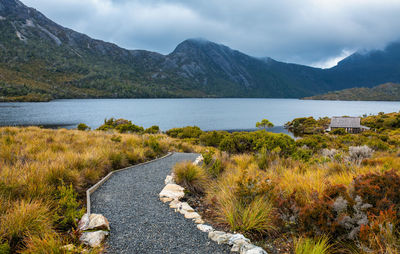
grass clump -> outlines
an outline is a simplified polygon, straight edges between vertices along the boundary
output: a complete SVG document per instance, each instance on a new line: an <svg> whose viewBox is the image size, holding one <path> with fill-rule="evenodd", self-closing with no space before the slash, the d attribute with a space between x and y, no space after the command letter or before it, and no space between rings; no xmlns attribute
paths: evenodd
<svg viewBox="0 0 400 254"><path fill-rule="evenodd" d="M329 241L327 237L322 237L316 240L308 238L301 238L295 241L294 253L297 254L328 254L332 253L331 248L332 250L332 245L329 244Z"/></svg>
<svg viewBox="0 0 400 254"><path fill-rule="evenodd" d="M195 165L191 162L182 162L175 165L173 170L175 177L176 182L194 194L203 194L207 181L207 177L203 169L199 166Z"/></svg>
<svg viewBox="0 0 400 254"><path fill-rule="evenodd" d="M52 221L52 216L49 206L39 201L34 201L28 202L23 200L21 201L17 201L13 203L8 211L0 217L1 226L0 229L0 237L8 242L11 247L18 247L23 239L32 235L43 236L49 232L53 232Z"/></svg>

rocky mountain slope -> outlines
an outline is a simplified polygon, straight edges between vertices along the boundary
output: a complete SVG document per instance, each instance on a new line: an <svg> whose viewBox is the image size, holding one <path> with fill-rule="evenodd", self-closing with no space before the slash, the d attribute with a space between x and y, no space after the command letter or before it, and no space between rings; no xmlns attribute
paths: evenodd
<svg viewBox="0 0 400 254"><path fill-rule="evenodd" d="M54 23L36 10L28 7L18 0L0 0L0 100L47 100L55 98L93 98L100 97L115 98L180 97L269 97L296 98L310 96L344 88L359 86L371 86L387 82L400 82L400 70L398 66L400 58L400 45L395 44L384 51L373 52L367 55L356 54L342 61L337 67L326 70L299 65L282 63L269 58L260 59L252 57L222 45L200 39L190 39L179 44L173 52L167 55L141 50L126 50L113 44L94 39Z"/></svg>

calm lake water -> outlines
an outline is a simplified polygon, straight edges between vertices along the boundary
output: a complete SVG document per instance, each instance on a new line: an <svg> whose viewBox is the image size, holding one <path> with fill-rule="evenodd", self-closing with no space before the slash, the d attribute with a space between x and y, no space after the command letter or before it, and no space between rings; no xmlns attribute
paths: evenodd
<svg viewBox="0 0 400 254"><path fill-rule="evenodd" d="M75 99L71 100L58 100L42 103L0 103L0 126L17 125L40 125L51 127L75 128L78 123L85 123L94 129L102 124L105 118L124 118L144 127L148 127L152 125L159 125L162 130L190 125L196 125L205 130L240 130L254 129L256 122L264 118L268 119L277 126L282 126L287 122L297 117L310 116L318 117L347 115L352 116L360 116L364 114L375 114L379 112L398 112L400 108L400 102L372 102L346 101L309 101L293 99ZM274 130L278 132L283 130L278 127Z"/></svg>

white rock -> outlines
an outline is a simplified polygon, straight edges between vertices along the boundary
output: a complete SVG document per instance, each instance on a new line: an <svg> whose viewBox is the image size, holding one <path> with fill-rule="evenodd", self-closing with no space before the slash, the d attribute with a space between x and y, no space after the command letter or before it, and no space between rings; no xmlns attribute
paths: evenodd
<svg viewBox="0 0 400 254"><path fill-rule="evenodd" d="M104 241L105 237L109 235L109 232L105 231L93 231L91 232L84 232L79 239L80 239L80 241L87 245L91 247L98 247Z"/></svg>
<svg viewBox="0 0 400 254"><path fill-rule="evenodd" d="M252 244L244 244L246 245L242 245L240 249L240 254L268 254L267 252L260 247L256 246Z"/></svg>
<svg viewBox="0 0 400 254"><path fill-rule="evenodd" d="M221 231L211 231L208 236L210 239L218 243L219 244L223 244L228 243L229 240L232 235L233 234L223 232Z"/></svg>
<svg viewBox="0 0 400 254"><path fill-rule="evenodd" d="M196 219L193 221L197 224L203 224L206 222L200 218Z"/></svg>
<svg viewBox="0 0 400 254"><path fill-rule="evenodd" d="M110 230L109 222L108 221L103 215L99 214L90 214L90 217L87 213L85 214L84 214L78 224L78 228L82 231L88 230L99 229Z"/></svg>
<svg viewBox="0 0 400 254"><path fill-rule="evenodd" d="M196 159L193 163L194 165L198 165L202 160L203 162L203 157L201 154L200 156L196 158Z"/></svg>
<svg viewBox="0 0 400 254"><path fill-rule="evenodd" d="M178 209L181 205L181 202L177 200L172 200L174 201L171 201L170 205L169 203L170 208L174 209Z"/></svg>
<svg viewBox="0 0 400 254"><path fill-rule="evenodd" d="M186 202L182 202L180 208L178 209L188 212L194 212L194 209Z"/></svg>
<svg viewBox="0 0 400 254"><path fill-rule="evenodd" d="M170 184L175 184L175 182L172 175L167 175L167 176L164 182L165 182L165 185Z"/></svg>
<svg viewBox="0 0 400 254"><path fill-rule="evenodd" d="M246 238L242 239L235 240L231 249L231 252L239 252L242 246L248 244L250 244L250 240ZM231 244L231 242L228 242L228 244Z"/></svg>
<svg viewBox="0 0 400 254"><path fill-rule="evenodd" d="M198 224L197 227L200 231L204 232L208 232L206 233L213 231L213 228L211 226L203 224Z"/></svg>
<svg viewBox="0 0 400 254"><path fill-rule="evenodd" d="M231 245L233 245L238 244L243 245L243 243L250 243L250 240L242 235L243 234L233 234L229 240L228 244Z"/></svg>
<svg viewBox="0 0 400 254"><path fill-rule="evenodd" d="M91 214L89 218L89 223L86 229L83 230L97 230L101 229L106 230L110 230L110 226L108 221L103 215L99 214Z"/></svg>
<svg viewBox="0 0 400 254"><path fill-rule="evenodd" d="M166 197L164 198L171 198L175 200L175 199L177 200L183 197L184 197L184 188L178 185L174 184L167 184L164 188L159 194L160 198Z"/></svg>
<svg viewBox="0 0 400 254"><path fill-rule="evenodd" d="M239 252L240 251L240 247L242 246L237 245L233 245L231 249L231 252Z"/></svg>
<svg viewBox="0 0 400 254"><path fill-rule="evenodd" d="M201 216L196 212L185 212L184 215L185 218L188 219L201 219Z"/></svg>
<svg viewBox="0 0 400 254"><path fill-rule="evenodd" d="M89 216L86 212L82 217L78 224L78 228L82 231L86 230L89 224Z"/></svg>
<svg viewBox="0 0 400 254"><path fill-rule="evenodd" d="M162 203L167 203L173 201L174 199L167 197L160 197L160 201L164 202Z"/></svg>
<svg viewBox="0 0 400 254"><path fill-rule="evenodd" d="M226 233L222 231L211 231L210 233L209 231L208 238L210 239L214 241L216 240L213 240L220 236Z"/></svg>

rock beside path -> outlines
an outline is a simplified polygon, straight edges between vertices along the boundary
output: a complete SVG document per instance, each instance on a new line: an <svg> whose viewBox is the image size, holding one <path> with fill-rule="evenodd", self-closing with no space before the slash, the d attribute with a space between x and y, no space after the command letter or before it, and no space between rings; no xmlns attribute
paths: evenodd
<svg viewBox="0 0 400 254"><path fill-rule="evenodd" d="M85 244L93 248L96 247L100 246L101 244L109 234L109 233L110 232L101 230L99 231L95 231L83 232L79 240Z"/></svg>
<svg viewBox="0 0 400 254"><path fill-rule="evenodd" d="M92 230L110 230L110 226L108 221L103 215L99 214L90 214L90 216L87 214L85 214L81 219L78 225L78 227L81 231Z"/></svg>

